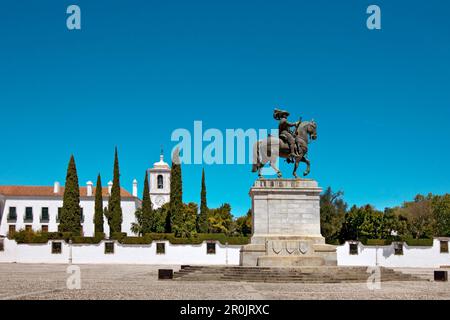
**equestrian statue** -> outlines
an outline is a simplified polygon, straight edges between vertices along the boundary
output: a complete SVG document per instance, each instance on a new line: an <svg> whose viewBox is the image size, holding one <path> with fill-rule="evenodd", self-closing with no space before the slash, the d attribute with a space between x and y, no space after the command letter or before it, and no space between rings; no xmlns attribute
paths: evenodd
<svg viewBox="0 0 450 320"><path fill-rule="evenodd" d="M284 158L289 163L294 163L293 177L297 178L296 172L300 162L306 163L307 167L303 174L306 177L310 172L310 162L307 158L308 146L311 140L317 140L317 125L314 120L308 121L304 121L300 118L298 122L289 122L288 119L290 113L284 110L275 109L273 115L274 119L278 121L278 137L270 136L266 139L258 141L254 146L253 151L253 163L252 172L258 172L258 176L262 178L261 169L269 162L272 168L277 172L277 176L281 179L282 173L276 166L277 157Z"/></svg>

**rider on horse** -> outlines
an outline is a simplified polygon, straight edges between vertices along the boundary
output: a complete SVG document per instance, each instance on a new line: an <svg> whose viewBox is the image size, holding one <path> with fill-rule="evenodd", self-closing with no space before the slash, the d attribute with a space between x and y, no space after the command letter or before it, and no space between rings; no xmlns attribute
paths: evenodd
<svg viewBox="0 0 450 320"><path fill-rule="evenodd" d="M279 127L278 125L279 133L279 138L284 141L288 143L290 151L289 158L299 157L299 153L296 141L295 135L291 132L290 127L298 127L301 121L293 123L289 122L286 118L291 114L284 110L275 109L273 115L274 119L279 121Z"/></svg>

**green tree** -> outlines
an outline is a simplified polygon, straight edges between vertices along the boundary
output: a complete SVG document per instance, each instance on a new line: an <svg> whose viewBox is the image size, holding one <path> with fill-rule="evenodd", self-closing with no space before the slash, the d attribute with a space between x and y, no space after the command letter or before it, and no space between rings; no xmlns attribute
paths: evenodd
<svg viewBox="0 0 450 320"><path fill-rule="evenodd" d="M168 215L169 217L170 207L170 203L166 203L161 207L156 210L153 211L154 215L154 226L153 228L155 233L164 233L166 230L166 220Z"/></svg>
<svg viewBox="0 0 450 320"><path fill-rule="evenodd" d="M135 212L135 217L136 221L131 224L131 231L135 234L139 236L142 236L143 234L143 213L142 208L138 208Z"/></svg>
<svg viewBox="0 0 450 320"><path fill-rule="evenodd" d="M179 155L179 151L177 148L172 155L171 180L170 209L169 214L166 219L166 232L171 232L176 230L180 230L184 227L182 225L184 219L183 214L182 187L182 178L181 165Z"/></svg>
<svg viewBox="0 0 450 320"><path fill-rule="evenodd" d="M142 202L142 234L150 233L154 231L154 221L152 205L151 201L149 187L148 174L147 172L145 173L144 186Z"/></svg>
<svg viewBox="0 0 450 320"><path fill-rule="evenodd" d="M344 222L342 226L340 238L341 238L341 241L354 240L359 240L359 233L361 224L364 222L364 216L362 211L358 207L354 205L347 213L346 211Z"/></svg>
<svg viewBox="0 0 450 320"><path fill-rule="evenodd" d="M441 196L433 196L431 201L431 205L434 221L434 235L438 237L446 237L450 236L450 194L446 194Z"/></svg>
<svg viewBox="0 0 450 320"><path fill-rule="evenodd" d="M333 192L329 186L326 191L320 196L320 209L321 231L322 235L325 237L327 242L331 242L338 239L345 218L345 214L347 210L347 205L342 198L344 192Z"/></svg>
<svg viewBox="0 0 450 320"><path fill-rule="evenodd" d="M405 237L407 234L407 219L400 215L395 215L395 209L386 208L384 214L384 219L383 223L384 231L383 231L387 239L394 239L397 237Z"/></svg>
<svg viewBox="0 0 450 320"><path fill-rule="evenodd" d="M59 232L71 232L75 234L81 234L81 217L80 198L80 194L78 178L76 166L74 156L72 155L69 162L67 172L64 192L63 201L63 205L60 217Z"/></svg>
<svg viewBox="0 0 450 320"><path fill-rule="evenodd" d="M95 201L94 223L95 227L95 233L104 233L103 203L102 188L101 177L99 173L96 186Z"/></svg>
<svg viewBox="0 0 450 320"><path fill-rule="evenodd" d="M375 210L371 205L367 205L360 208L361 214L364 218L362 223L358 227L358 233L360 237L370 239L386 239L387 235L385 234L384 219L384 215L382 212Z"/></svg>
<svg viewBox="0 0 450 320"><path fill-rule="evenodd" d="M239 235L246 236L250 236L252 233L252 210L248 210L247 214L245 216L239 217L236 221L236 230Z"/></svg>
<svg viewBox="0 0 450 320"><path fill-rule="evenodd" d="M109 199L108 208L108 221L110 229L110 237L115 233L120 233L121 231L122 218L121 197L120 176L118 154L116 147L115 154L113 178L113 184L111 192L111 195Z"/></svg>
<svg viewBox="0 0 450 320"><path fill-rule="evenodd" d="M230 234L233 230L233 217L231 213L231 207L227 202L220 207L215 209L210 209L208 215L208 222L209 228L208 233L219 233Z"/></svg>
<svg viewBox="0 0 450 320"><path fill-rule="evenodd" d="M341 232L340 241L352 240L373 239L392 239L399 235L403 234L406 227L406 222L398 217L392 209L387 209L383 212L376 210L372 205L364 205L366 206L358 207L354 206L345 214L345 218Z"/></svg>
<svg viewBox="0 0 450 320"><path fill-rule="evenodd" d="M190 238L196 235L196 224L197 218L198 208L197 204L193 203L187 204L182 204L182 208L180 216L178 218L178 223L173 225L173 231L176 237Z"/></svg>
<svg viewBox="0 0 450 320"><path fill-rule="evenodd" d="M208 214L207 199L207 195L205 177L205 172L203 168L202 172L201 191L201 198L200 213L198 219L198 231L201 233L207 233L208 231Z"/></svg>
<svg viewBox="0 0 450 320"><path fill-rule="evenodd" d="M435 229L435 222L433 214L432 205L432 195L429 195L426 197L418 194L412 202L405 202L402 207L393 209L395 213L398 217L402 217L406 218L407 224L407 230L404 236L411 237L416 239L425 238L431 238L433 235L433 229Z"/></svg>

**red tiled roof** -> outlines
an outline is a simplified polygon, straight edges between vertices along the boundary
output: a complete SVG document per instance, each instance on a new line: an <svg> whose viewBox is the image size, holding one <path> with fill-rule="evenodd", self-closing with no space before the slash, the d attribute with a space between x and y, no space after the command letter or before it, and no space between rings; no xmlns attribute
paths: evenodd
<svg viewBox="0 0 450 320"><path fill-rule="evenodd" d="M64 187L60 187L60 193L54 193L54 187L44 186L0 186L0 195L9 196L17 196L40 197L62 197L64 193ZM133 197L129 192L122 188L121 189L121 197L127 198L131 198ZM80 197L87 197L87 187L80 187ZM102 193L103 197L109 197L108 187L102 188ZM93 196L95 196L95 190L97 189L93 186Z"/></svg>

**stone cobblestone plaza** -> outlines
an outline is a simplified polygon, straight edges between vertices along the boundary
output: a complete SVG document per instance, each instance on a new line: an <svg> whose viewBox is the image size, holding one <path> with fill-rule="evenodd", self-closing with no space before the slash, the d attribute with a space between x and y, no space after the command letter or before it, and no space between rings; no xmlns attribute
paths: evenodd
<svg viewBox="0 0 450 320"><path fill-rule="evenodd" d="M112 265L81 265L81 290L68 290L66 284L68 276L66 272L67 265L6 264L0 264L0 299L37 300L43 299L86 300L106 299L121 300L133 299L142 300L180 299L195 300L306 300L325 300L334 299L352 300L356 299L365 300L395 300L400 299L431 300L435 299L450 300L450 284L427 281L409 281L381 283L381 290L369 290L366 283L326 284L228 282L215 282L157 281L158 266ZM420 270L424 277L431 279L431 270ZM15 272L10 272L13 266ZM179 266L171 267L176 270Z"/></svg>

